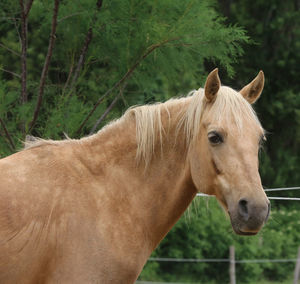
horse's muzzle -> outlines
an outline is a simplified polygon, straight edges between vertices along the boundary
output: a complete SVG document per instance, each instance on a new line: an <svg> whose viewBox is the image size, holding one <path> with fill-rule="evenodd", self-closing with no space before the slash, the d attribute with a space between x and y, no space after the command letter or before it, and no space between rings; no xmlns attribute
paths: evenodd
<svg viewBox="0 0 300 284"><path fill-rule="evenodd" d="M254 235L258 233L258 232L267 220L270 214L270 203L268 200L262 204L257 204L246 199L247 198L243 198L239 200L237 207L233 210L229 211L230 219L231 217L231 222L233 229L237 234L242 235Z"/></svg>

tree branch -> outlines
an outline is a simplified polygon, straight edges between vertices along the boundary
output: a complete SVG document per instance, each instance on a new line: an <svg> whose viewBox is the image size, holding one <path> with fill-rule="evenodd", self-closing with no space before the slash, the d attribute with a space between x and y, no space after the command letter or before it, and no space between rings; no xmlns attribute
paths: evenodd
<svg viewBox="0 0 300 284"><path fill-rule="evenodd" d="M0 71L1 70L5 72L10 74L19 78L21 78L21 75L18 74L13 72L0 67Z"/></svg>
<svg viewBox="0 0 300 284"><path fill-rule="evenodd" d="M57 20L59 5L59 1L61 0L55 0L54 3L53 15L52 20L52 24L49 42L48 49L42 72L39 86L39 90L37 102L33 118L30 124L29 131L30 132L33 128L35 124L39 114L40 109L42 102L44 90L45 83L49 67L50 62L52 55L56 37L55 35L56 31L57 24Z"/></svg>
<svg viewBox="0 0 300 284"><path fill-rule="evenodd" d="M19 3L20 3L21 13L21 71L21 100L23 104L27 102L27 51L27 27L28 23L27 18L28 20L26 13L23 0L20 0Z"/></svg>
<svg viewBox="0 0 300 284"><path fill-rule="evenodd" d="M73 88L75 85L80 73L81 69L84 64L87 51L92 39L93 35L93 27L96 21L97 17L97 12L99 12L102 6L102 0L98 0L96 4L97 8L96 12L95 12L86 36L84 44L81 50L81 51L74 75L70 85L71 94L72 96L72 92Z"/></svg>
<svg viewBox="0 0 300 284"><path fill-rule="evenodd" d="M60 23L60 22L72 17L82 14L86 13L84 12L76 12L78 13L71 14L64 17L60 19L58 19L58 23Z"/></svg>
<svg viewBox="0 0 300 284"><path fill-rule="evenodd" d="M144 59L148 57L155 49L159 48L168 43L174 41L181 39L179 38L174 38L172 39L168 39L156 44L151 45L147 48L145 53L137 60L125 74L125 75L108 90L106 92L103 96L101 96L95 104L91 111L89 112L87 116L81 124L78 129L75 133L77 135L79 134L83 127L91 116L95 111L102 101L109 95L110 95L113 90L117 88L125 81L131 76L134 71Z"/></svg>
<svg viewBox="0 0 300 284"><path fill-rule="evenodd" d="M17 32L20 45L22 45L21 34L20 36L19 28L17 24L17 19L16 18L12 18L12 20L13 20L16 31ZM21 55L20 56L21 58Z"/></svg>
<svg viewBox="0 0 300 284"><path fill-rule="evenodd" d="M63 90L63 94L68 86L69 82L71 78L72 73L74 68L74 63L72 59L72 63L71 63L67 79L64 85Z"/></svg>
<svg viewBox="0 0 300 284"><path fill-rule="evenodd" d="M21 55L17 52L6 46L2 43L0 43L0 47L1 47L9 51L13 54L18 55L16 56L21 57Z"/></svg>
<svg viewBox="0 0 300 284"><path fill-rule="evenodd" d="M30 10L32 6L33 0L30 0L27 5L27 7L24 3L24 0L20 0L19 3L20 3L21 13L21 65L21 71L22 69L21 76L21 100L23 104L26 103L28 98L27 93L27 47L28 41L27 37L28 21L28 15Z"/></svg>
<svg viewBox="0 0 300 284"><path fill-rule="evenodd" d="M34 0L29 0L29 1L26 8L25 9L25 16L28 17L29 12L32 6Z"/></svg>
<svg viewBox="0 0 300 284"><path fill-rule="evenodd" d="M93 34L92 31L92 27L90 27L86 36L84 45L81 51L81 52L74 74L72 81L70 85L70 89L72 90L79 76L80 71L82 66L84 63L86 54L90 43L92 39Z"/></svg>
<svg viewBox="0 0 300 284"><path fill-rule="evenodd" d="M6 136L9 142L9 145L12 151L15 151L16 147L15 149L15 145L9 133L3 120L0 117L0 122L2 126Z"/></svg>
<svg viewBox="0 0 300 284"><path fill-rule="evenodd" d="M105 118L115 105L120 97L121 97L125 88L127 84L125 82L124 85L120 88L120 92L119 93L114 99L102 115L96 122L91 130L89 134L91 134L90 135L94 133L99 125Z"/></svg>

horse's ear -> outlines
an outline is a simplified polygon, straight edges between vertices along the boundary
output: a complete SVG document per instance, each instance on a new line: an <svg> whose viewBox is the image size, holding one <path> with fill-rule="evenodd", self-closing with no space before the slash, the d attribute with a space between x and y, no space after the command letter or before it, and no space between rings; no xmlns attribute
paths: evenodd
<svg viewBox="0 0 300 284"><path fill-rule="evenodd" d="M254 80L250 83L244 87L240 91L240 92L247 101L251 104L253 104L260 96L262 92L264 85L264 75L263 71L260 71Z"/></svg>
<svg viewBox="0 0 300 284"><path fill-rule="evenodd" d="M218 68L216 68L209 74L206 80L204 91L206 98L208 101L209 102L213 102L216 98L218 91L221 85L220 79L218 75Z"/></svg>

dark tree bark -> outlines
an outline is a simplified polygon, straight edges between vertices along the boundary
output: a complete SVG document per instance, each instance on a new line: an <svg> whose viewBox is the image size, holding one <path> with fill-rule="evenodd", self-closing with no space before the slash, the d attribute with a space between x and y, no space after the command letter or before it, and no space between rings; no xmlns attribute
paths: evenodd
<svg viewBox="0 0 300 284"><path fill-rule="evenodd" d="M145 58L147 58L154 50L174 41L180 40L180 38L171 38L173 39L168 39L156 44L154 44L148 47L145 52L131 67L119 81L114 84L115 85L108 90L107 90L105 94L99 98L92 109L88 114L87 116L81 124L75 134L78 136L84 126L87 122L88 120L95 111L102 101L108 96L117 88L119 87L126 81L130 78L132 74L135 70Z"/></svg>
<svg viewBox="0 0 300 284"><path fill-rule="evenodd" d="M125 82L120 88L119 94L118 94L107 108L105 111L98 120L97 120L89 134L91 134L90 135L94 133L101 122L105 119L108 114L113 108L116 104L118 100L123 94L124 89L125 89L127 84Z"/></svg>
<svg viewBox="0 0 300 284"><path fill-rule="evenodd" d="M30 0L27 5L24 2L24 0L20 0L19 3L20 3L21 15L21 71L22 69L21 76L21 100L23 104L27 102L28 97L27 96L27 47L28 41L27 37L28 17L29 12L32 6L33 0Z"/></svg>
<svg viewBox="0 0 300 284"><path fill-rule="evenodd" d="M96 4L97 8L97 9L94 15L93 16L91 23L85 38L84 44L81 50L79 58L73 77L70 85L71 95L74 87L77 81L81 70L83 65L84 65L86 56L88 49L93 37L93 28L95 23L97 19L97 15L100 10L102 6L102 0L98 0ZM67 82L66 85L64 86L67 86Z"/></svg>
<svg viewBox="0 0 300 284"><path fill-rule="evenodd" d="M37 102L35 109L33 118L30 124L29 131L30 132L33 128L37 120L41 106L44 92L44 88L51 59L55 42L56 37L57 19L59 7L60 0L55 0L54 3L53 15L52 20L52 24L49 42L48 49L43 69L42 71L40 80L38 97Z"/></svg>
<svg viewBox="0 0 300 284"><path fill-rule="evenodd" d="M6 137L9 143L9 146L12 151L15 151L16 149L15 145L12 139L10 134L9 133L5 124L3 120L0 117L0 123L4 131Z"/></svg>

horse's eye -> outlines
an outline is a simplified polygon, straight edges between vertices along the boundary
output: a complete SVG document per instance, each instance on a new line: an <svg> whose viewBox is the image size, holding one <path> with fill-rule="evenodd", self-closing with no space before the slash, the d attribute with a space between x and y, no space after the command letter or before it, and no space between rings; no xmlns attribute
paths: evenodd
<svg viewBox="0 0 300 284"><path fill-rule="evenodd" d="M208 134L208 138L211 144L213 145L217 145L223 143L223 139L222 135L216 132L217 131L213 131L209 133Z"/></svg>

